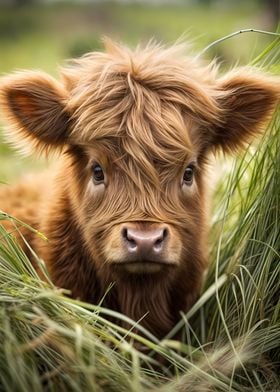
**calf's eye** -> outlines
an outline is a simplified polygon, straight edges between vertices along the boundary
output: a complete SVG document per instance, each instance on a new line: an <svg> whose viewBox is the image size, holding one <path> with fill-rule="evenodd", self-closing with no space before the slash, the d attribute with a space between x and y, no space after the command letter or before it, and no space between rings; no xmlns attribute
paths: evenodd
<svg viewBox="0 0 280 392"><path fill-rule="evenodd" d="M99 184L104 182L104 173L102 167L98 164L94 164L92 168L93 176L93 180L95 184Z"/></svg>
<svg viewBox="0 0 280 392"><path fill-rule="evenodd" d="M192 185L193 181L194 171L194 167L190 165L185 169L185 171L183 175L183 183L187 185Z"/></svg>

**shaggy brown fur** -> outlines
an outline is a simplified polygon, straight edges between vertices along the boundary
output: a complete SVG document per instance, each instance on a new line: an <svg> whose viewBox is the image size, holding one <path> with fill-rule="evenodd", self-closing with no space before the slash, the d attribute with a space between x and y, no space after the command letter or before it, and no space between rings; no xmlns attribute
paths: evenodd
<svg viewBox="0 0 280 392"><path fill-rule="evenodd" d="M55 284L71 290L73 296L97 304L112 281L116 283L105 299L105 305L137 320L147 313L142 323L159 337L163 337L178 319L180 310L186 311L193 303L199 292L203 272L207 263L207 221L206 162L211 151L218 149L228 152L235 151L251 140L252 136L260 131L271 115L280 97L280 81L251 69L234 70L221 78L217 77L216 67L186 57L181 53L186 49L178 45L167 49L153 44L132 51L108 41L105 53L91 53L73 62L62 70L62 83L40 72L20 72L1 79L0 102L3 116L12 127L7 131L9 139L24 151L49 153L56 149L61 155L52 172L52 176L10 188L3 186L0 193L0 208L29 223L47 236L48 243L29 233L28 238L37 254L45 261ZM103 170L105 180L93 181L93 169L96 165ZM138 235L143 250L134 252L135 241L130 239L132 234ZM162 238L152 244L157 248L147 248L151 236L161 232Z"/></svg>

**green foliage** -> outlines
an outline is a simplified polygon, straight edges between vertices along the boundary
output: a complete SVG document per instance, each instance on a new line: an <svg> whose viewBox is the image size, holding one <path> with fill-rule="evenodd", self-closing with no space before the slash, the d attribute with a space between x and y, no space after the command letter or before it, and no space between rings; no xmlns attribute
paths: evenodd
<svg viewBox="0 0 280 392"><path fill-rule="evenodd" d="M101 41L96 39L90 39L87 37L81 37L80 39L76 39L71 45L70 43L68 50L70 59L71 58L77 58L81 56L86 53L93 51L98 51L103 50L103 48L101 44Z"/></svg>
<svg viewBox="0 0 280 392"><path fill-rule="evenodd" d="M150 390L166 392L171 391L268 391L280 389L280 161L280 113L278 112L258 147L250 146L244 155L233 162L231 169L222 179L215 196L215 212L211 233L211 263L200 298L162 342L138 325L137 329L141 334L136 333L135 323L122 315L97 305L85 304L67 297L67 293L54 287L49 279L43 262L34 255L36 262L47 283L41 281L29 261L13 239L13 235L0 228L0 389L7 391L146 391ZM280 42L276 40L258 59L257 63L279 72ZM22 223L9 218L14 222L15 230L19 230ZM179 332L183 332L183 339L179 341L175 339ZM122 320L129 326L127 330L119 325ZM7 219L7 215L0 213L0 219Z"/></svg>
<svg viewBox="0 0 280 392"><path fill-rule="evenodd" d="M59 62L72 55L73 47L80 46L84 50L75 51L75 56L86 50L100 47L100 38L105 35L133 44L153 38L166 42L171 42L186 34L192 39L199 50L218 37L245 27L265 28L265 21L261 17L263 10L259 5L251 4L247 6L223 5L209 7L200 5L154 7L134 4L127 5L104 3L95 3L39 5L35 1L33 6L6 8L0 6L0 49L1 55L0 72L6 72L16 68L39 68L53 73ZM252 48L259 50L266 42L265 37L247 36L242 37L242 48L237 40L232 41L230 47L223 45L219 46L219 55L227 62L241 59L244 63L253 55Z"/></svg>

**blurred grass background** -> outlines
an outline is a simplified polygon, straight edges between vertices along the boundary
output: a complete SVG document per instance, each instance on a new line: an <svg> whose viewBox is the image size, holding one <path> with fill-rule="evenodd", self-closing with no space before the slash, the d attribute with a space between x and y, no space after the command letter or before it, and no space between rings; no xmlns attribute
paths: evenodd
<svg viewBox="0 0 280 392"><path fill-rule="evenodd" d="M280 121L279 112L270 126L270 132L262 141L256 151L253 145L243 157L234 163L230 175L224 177L217 188L214 200L211 234L211 263L201 297L175 327L184 330L186 336L182 342L172 341L177 329L170 332L167 340L159 343L150 338L146 340L109 322L103 315L110 315L110 311L63 297L60 292L40 281L19 248L0 226L0 275L1 297L0 318L0 389L8 391L145 391L151 390L165 392L237 391L242 392L280 390L280 308L279 304L280 250L279 212L280 204ZM58 77L58 66L67 58L79 56L88 51L102 48L100 37L106 35L133 45L153 37L164 42L172 42L184 34L192 40L195 50L201 50L209 43L236 30L250 27L275 31L279 17L276 9L272 12L268 5L279 4L273 0L259 1L200 0L153 2L92 2L39 2L28 0L0 0L0 73L4 74L22 68L41 69ZM208 58L218 57L225 70L237 64L247 64L272 42L272 37L255 34L244 34L213 47L207 54ZM40 169L43 164L37 160L23 159L0 140L0 181L10 182L27 171ZM278 39L256 64L279 74L280 48ZM139 342L153 352L162 354L167 362L152 372L154 357L142 354L129 344L129 340ZM0 221L7 217L0 213ZM170 369L177 374L172 378Z"/></svg>
<svg viewBox="0 0 280 392"><path fill-rule="evenodd" d="M58 77L58 65L68 58L77 57L88 51L102 49L102 36L108 36L132 45L154 38L165 43L173 42L182 36L191 41L196 50L201 50L210 42L239 29L252 27L262 29L275 30L277 23L277 12L273 6L274 0L217 1L209 0L183 0L117 1L113 2L103 1L68 1L0 0L0 75L19 69L41 69ZM238 64L246 64L258 54L271 41L270 37L254 34L245 34L217 46L206 54L209 58L218 57L225 68ZM42 167L42 163L15 155L3 140L0 128L0 181L8 182L21 175L28 169L35 170Z"/></svg>

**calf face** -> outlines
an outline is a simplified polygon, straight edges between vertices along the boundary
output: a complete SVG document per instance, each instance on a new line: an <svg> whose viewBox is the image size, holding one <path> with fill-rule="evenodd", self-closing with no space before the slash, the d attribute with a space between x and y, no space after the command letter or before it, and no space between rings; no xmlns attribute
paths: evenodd
<svg viewBox="0 0 280 392"><path fill-rule="evenodd" d="M81 249L86 249L88 265L93 265L100 281L119 281L124 285L119 288L125 292L124 286L132 283L141 297L141 290L158 288L159 296L164 297L166 292L177 292L177 301L183 309L190 305L198 292L207 257L207 162L209 153L221 148L224 152L234 152L248 142L253 135L261 131L275 107L280 95L279 80L248 69L235 70L218 79L216 68L183 56L181 47L164 48L154 45L133 51L107 41L106 53L90 53L62 70L62 83L42 73L34 72L22 72L3 78L1 88L1 101L2 113L12 125L7 136L24 150L48 153L57 149L61 154L61 162L58 166L58 175L53 185L55 192L48 204L52 204L51 214L61 207L61 200L67 200L68 210L63 219L67 220L69 215L79 234L77 241ZM53 229L48 211L45 215L45 234L51 237L60 229ZM44 255L54 275L58 267L49 255ZM79 281L78 267L74 278ZM182 299L188 296L193 299L188 302ZM136 301L133 292L131 302ZM60 200L56 207L56 197Z"/></svg>

